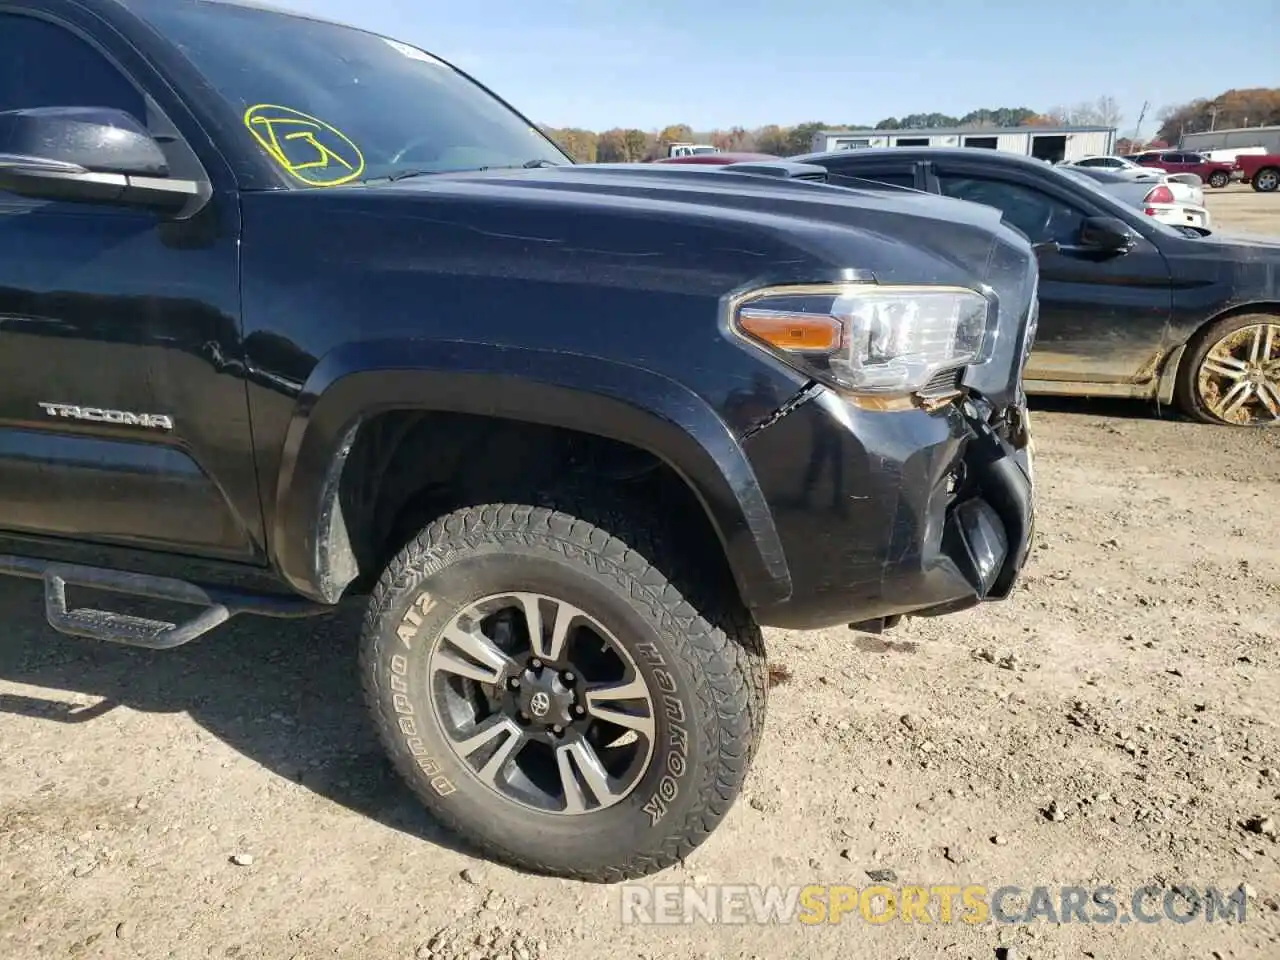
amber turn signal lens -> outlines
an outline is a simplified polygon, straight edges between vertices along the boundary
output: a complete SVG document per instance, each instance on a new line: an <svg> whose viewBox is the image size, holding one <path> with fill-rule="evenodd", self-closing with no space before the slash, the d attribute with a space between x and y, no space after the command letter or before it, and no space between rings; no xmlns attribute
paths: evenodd
<svg viewBox="0 0 1280 960"><path fill-rule="evenodd" d="M739 315L738 322L742 331L775 348L788 351L819 352L832 352L841 346L843 326L836 317L810 314L797 314L775 311L744 308Z"/></svg>

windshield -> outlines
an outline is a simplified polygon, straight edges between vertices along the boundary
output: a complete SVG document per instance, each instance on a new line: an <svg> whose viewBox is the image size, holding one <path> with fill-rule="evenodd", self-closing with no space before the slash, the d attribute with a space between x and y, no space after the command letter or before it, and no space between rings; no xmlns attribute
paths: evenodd
<svg viewBox="0 0 1280 960"><path fill-rule="evenodd" d="M187 0L147 0L134 6L189 59L197 70L244 118L246 136L257 142L298 185L322 186L409 174L572 163L555 144L475 83L436 58L410 45L352 28L310 20L262 8Z"/></svg>

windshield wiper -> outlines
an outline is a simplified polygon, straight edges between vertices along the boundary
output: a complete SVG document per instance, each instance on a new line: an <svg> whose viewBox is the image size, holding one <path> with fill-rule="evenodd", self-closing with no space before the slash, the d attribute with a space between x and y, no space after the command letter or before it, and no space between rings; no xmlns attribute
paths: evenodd
<svg viewBox="0 0 1280 960"><path fill-rule="evenodd" d="M388 176L387 179L392 182L415 177L430 175L435 172L424 170L406 170L404 171L396 172Z"/></svg>
<svg viewBox="0 0 1280 960"><path fill-rule="evenodd" d="M388 174L360 179L359 183L366 184L380 182L394 182L405 179L422 176L432 175L435 171L408 169L410 170L394 171Z"/></svg>
<svg viewBox="0 0 1280 960"><path fill-rule="evenodd" d="M394 182L410 178L447 173L458 173L481 172L492 170L521 168L528 169L543 167L557 167L563 165L543 158L536 158L519 165L490 165L445 171L435 171L416 169L397 171L381 176L365 178L358 182L365 184L379 182Z"/></svg>

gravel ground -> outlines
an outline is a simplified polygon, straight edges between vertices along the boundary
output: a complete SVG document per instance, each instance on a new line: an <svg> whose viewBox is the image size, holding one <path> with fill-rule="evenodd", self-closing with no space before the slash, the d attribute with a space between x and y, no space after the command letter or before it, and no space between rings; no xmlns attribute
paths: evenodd
<svg viewBox="0 0 1280 960"><path fill-rule="evenodd" d="M62 638L45 628L36 584L0 581L0 618L10 626L0 649L0 957L277 958L562 958L584 951L601 958L776 957L1259 958L1280 956L1280 737L1273 705L1280 700L1280 438L1157 418L1137 404L1037 403L1040 542L1023 585L1008 603L939 620L911 622L879 639L847 631L768 634L776 679L765 737L746 795L716 834L684 865L644 883L872 885L872 881L919 885L1113 886L1122 905L1139 886L1247 889L1246 922L1068 923L869 923L856 911L835 924L643 926L621 922L622 889L527 877L471 857L433 827L385 766L358 695L353 646L358 610L318 623L236 623L186 648L156 655ZM1280 199L1236 187L1209 195L1220 224L1280 234Z"/></svg>
<svg viewBox="0 0 1280 960"><path fill-rule="evenodd" d="M1280 193L1260 194L1247 185L1235 183L1219 190L1205 186L1206 204L1214 220L1214 228L1260 234L1280 234Z"/></svg>

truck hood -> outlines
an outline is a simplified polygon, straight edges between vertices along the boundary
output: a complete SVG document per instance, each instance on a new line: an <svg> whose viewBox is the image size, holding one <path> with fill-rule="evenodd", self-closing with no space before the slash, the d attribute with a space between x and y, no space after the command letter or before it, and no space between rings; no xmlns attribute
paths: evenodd
<svg viewBox="0 0 1280 960"><path fill-rule="evenodd" d="M251 198L254 241L281 250L267 284L275 284L292 269L315 278L307 295L320 301L349 295L349 289L328 277L359 277L358 287L415 292L439 316L493 310L495 301L505 310L636 310L635 303L670 314L709 317L726 298L746 289L783 284L848 281L990 287L998 298L1000 330L989 361L971 368L963 381L998 404L1014 400L1030 331L1038 263L1026 237L1004 224L995 209L915 191L835 186L804 178L821 174L812 168L784 163L735 170L731 165L607 164L436 174L325 189L268 191ZM594 328L562 324L563 342L543 341L546 348L591 353L618 349L619 328L606 324ZM637 358L657 349L637 328L628 354ZM404 332L392 318L379 320L385 336ZM379 308L398 317L399 305Z"/></svg>
<svg viewBox="0 0 1280 960"><path fill-rule="evenodd" d="M913 190L860 189L823 183L823 168L785 161L727 165L631 164L581 164L531 169L499 169L423 175L392 182L374 182L355 189L407 210L417 199L437 203L449 200L540 206L547 212L547 241L555 240L557 213L615 212L624 218L663 222L667 230L716 222L735 231L748 249L752 236L770 235L836 268L868 271L878 280L920 282L924 270L936 282L988 281L994 240L1031 252L1023 237L1006 226L995 209ZM941 261L955 268L946 279L936 275ZM602 245L614 239L603 235Z"/></svg>

